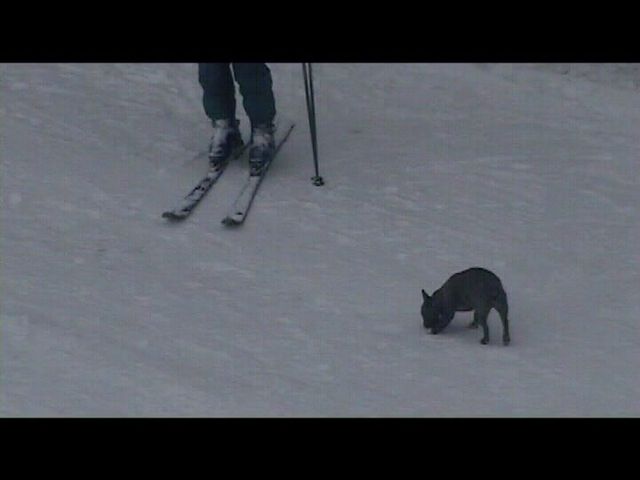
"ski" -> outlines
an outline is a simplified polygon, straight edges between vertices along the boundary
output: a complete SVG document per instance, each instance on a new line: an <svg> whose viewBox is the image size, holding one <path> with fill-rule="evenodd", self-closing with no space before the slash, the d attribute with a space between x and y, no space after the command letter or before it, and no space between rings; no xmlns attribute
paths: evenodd
<svg viewBox="0 0 640 480"><path fill-rule="evenodd" d="M268 169L282 146L288 138L296 124L291 124L286 130L281 138L276 141L276 147L272 158L262 169L259 175L250 175L241 189L237 197L222 222L225 226L236 226L240 225L244 222L255 197L259 187L266 174Z"/></svg>
<svg viewBox="0 0 640 480"><path fill-rule="evenodd" d="M170 220L177 221L186 219L200 202L206 194L218 180L221 177L229 163L229 160L214 167L210 167L207 173L190 192L186 195L182 201L177 207L162 214L162 217ZM248 149L248 144L244 144L231 154L231 158L236 159L240 157Z"/></svg>

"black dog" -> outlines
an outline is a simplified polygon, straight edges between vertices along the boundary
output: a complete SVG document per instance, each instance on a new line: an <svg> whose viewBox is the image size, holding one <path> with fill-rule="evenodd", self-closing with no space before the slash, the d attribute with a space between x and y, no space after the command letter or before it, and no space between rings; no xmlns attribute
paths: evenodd
<svg viewBox="0 0 640 480"><path fill-rule="evenodd" d="M491 309L495 308L499 313L503 327L503 345L508 345L510 341L508 318L508 309L507 296L500 280L494 273L482 268L472 268L452 275L439 290L436 290L431 297L422 289L423 301L421 311L424 327L431 330L431 334L436 334L443 330L452 320L456 311L474 311L474 319L468 328L477 328L480 324L483 329L483 336L481 343L486 345L489 341L489 331L487 323L487 318Z"/></svg>

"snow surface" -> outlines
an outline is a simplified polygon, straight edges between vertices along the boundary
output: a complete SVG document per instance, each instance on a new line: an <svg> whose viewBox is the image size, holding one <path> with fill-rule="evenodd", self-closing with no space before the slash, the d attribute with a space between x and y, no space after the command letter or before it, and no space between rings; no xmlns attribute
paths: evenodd
<svg viewBox="0 0 640 480"><path fill-rule="evenodd" d="M235 162L187 222L170 225L159 216L185 195L205 171L209 124L203 113L195 64L0 64L1 163L0 284L1 369L0 416L637 416L640 412L640 211L640 69L639 65L318 64L314 66L321 172L327 183L321 189L310 184L313 169L300 64L272 64L279 113L299 124L271 169L244 227L228 230L219 223L246 175L247 164ZM488 267L500 276L509 295L512 344L504 348L497 312L490 313L491 345L480 346L480 331L466 329L471 313L459 313L444 333L432 337L420 325L421 288L433 292L453 273L472 266ZM248 125L239 101L243 130Z"/></svg>

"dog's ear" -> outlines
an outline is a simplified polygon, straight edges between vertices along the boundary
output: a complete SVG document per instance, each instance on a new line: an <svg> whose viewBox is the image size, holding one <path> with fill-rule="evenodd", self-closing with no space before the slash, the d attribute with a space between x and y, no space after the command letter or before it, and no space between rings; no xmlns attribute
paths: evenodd
<svg viewBox="0 0 640 480"><path fill-rule="evenodd" d="M430 299L429 295L426 293L424 289L421 290L423 298L423 300L427 301L426 300Z"/></svg>

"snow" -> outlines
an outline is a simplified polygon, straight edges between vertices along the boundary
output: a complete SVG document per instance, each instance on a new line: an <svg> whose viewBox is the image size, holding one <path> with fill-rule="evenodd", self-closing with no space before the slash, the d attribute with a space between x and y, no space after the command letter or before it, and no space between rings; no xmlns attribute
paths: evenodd
<svg viewBox="0 0 640 480"><path fill-rule="evenodd" d="M170 224L159 217L191 189L204 172L210 128L202 110L195 64L0 64L1 93L0 326L1 337L0 416L637 416L640 412L640 306L640 212L640 106L638 65L314 64L321 174L327 185L315 188L300 64L272 64L279 115L297 121L297 127L270 170L244 226L229 230L219 223L246 176L247 164L234 163L186 223ZM460 312L445 332L433 337L420 325L421 288L431 293L453 273L472 266L489 268L500 276L509 297L512 343L504 348L497 313L490 314L491 344L480 346L480 331L464 328L473 314ZM247 135L247 121L238 102L242 127Z"/></svg>

